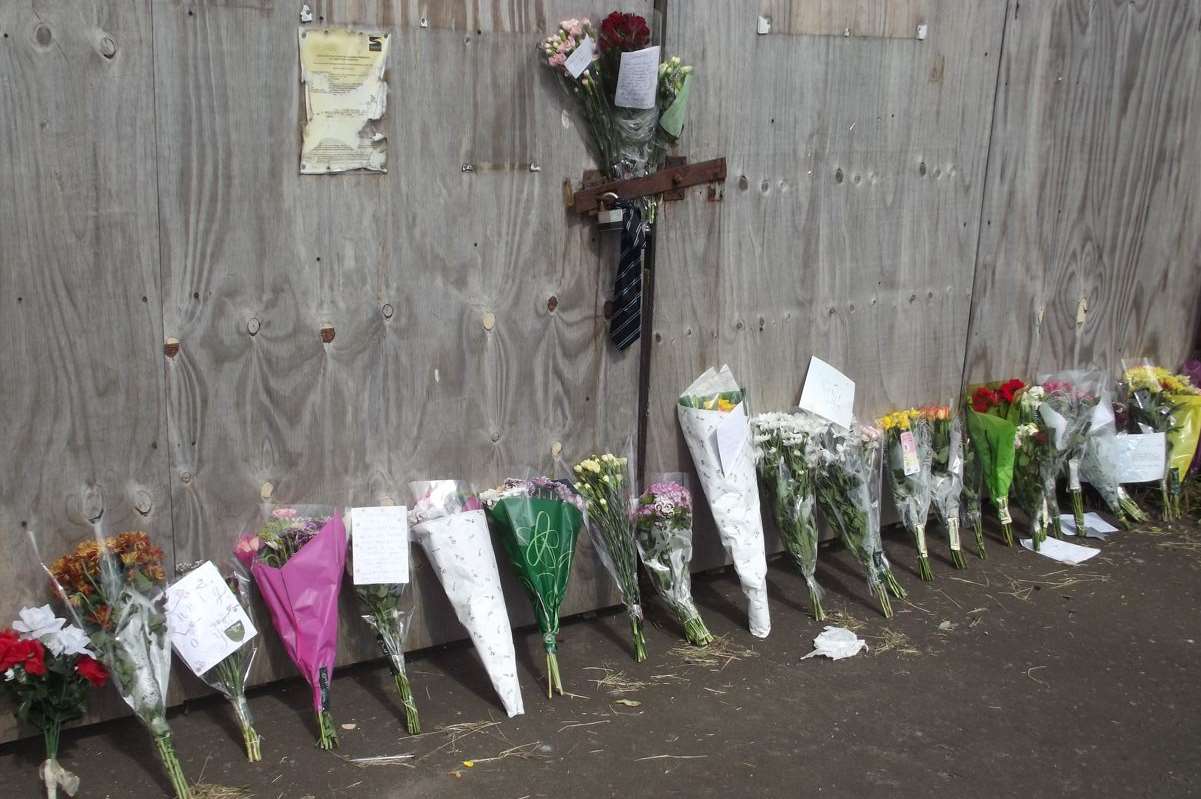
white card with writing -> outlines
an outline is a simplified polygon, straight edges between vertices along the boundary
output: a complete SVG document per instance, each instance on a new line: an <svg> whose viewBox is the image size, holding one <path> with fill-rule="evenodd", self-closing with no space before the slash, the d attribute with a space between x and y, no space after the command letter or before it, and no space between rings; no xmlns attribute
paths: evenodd
<svg viewBox="0 0 1201 799"><path fill-rule="evenodd" d="M729 474L750 437L750 428L744 405L741 403L725 415L714 433L715 444L723 474Z"/></svg>
<svg viewBox="0 0 1201 799"><path fill-rule="evenodd" d="M572 77L578 79L592 62L595 49L595 44L590 36L585 36L563 65Z"/></svg>
<svg viewBox="0 0 1201 799"><path fill-rule="evenodd" d="M165 609L169 638L174 649L189 668L198 676L204 674L255 637L257 631L236 596L213 563L209 560L167 588Z"/></svg>
<svg viewBox="0 0 1201 799"><path fill-rule="evenodd" d="M1166 464L1166 441L1164 433L1146 433L1142 434L1119 434L1113 438L1114 452L1102 454L1113 458L1113 462L1118 465L1118 478L1120 483L1138 483L1159 481L1164 477Z"/></svg>
<svg viewBox="0 0 1201 799"><path fill-rule="evenodd" d="M641 50L621 53L620 66L616 88L614 104L619 108L650 109L655 107L656 102L660 47L654 46Z"/></svg>
<svg viewBox="0 0 1201 799"><path fill-rule="evenodd" d="M809 365L799 404L800 408L814 413L848 430L852 425L855 390L855 383L832 366L813 355Z"/></svg>
<svg viewBox="0 0 1201 799"><path fill-rule="evenodd" d="M352 578L355 585L404 584L409 582L409 529L407 508L403 506L381 506L377 507L356 507L351 509Z"/></svg>

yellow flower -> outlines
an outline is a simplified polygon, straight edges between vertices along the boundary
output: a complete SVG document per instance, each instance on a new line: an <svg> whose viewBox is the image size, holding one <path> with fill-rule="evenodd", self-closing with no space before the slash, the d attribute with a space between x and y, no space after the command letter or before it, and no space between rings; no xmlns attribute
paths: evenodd
<svg viewBox="0 0 1201 799"><path fill-rule="evenodd" d="M723 397L718 399L718 410L724 412L732 411L736 405Z"/></svg>

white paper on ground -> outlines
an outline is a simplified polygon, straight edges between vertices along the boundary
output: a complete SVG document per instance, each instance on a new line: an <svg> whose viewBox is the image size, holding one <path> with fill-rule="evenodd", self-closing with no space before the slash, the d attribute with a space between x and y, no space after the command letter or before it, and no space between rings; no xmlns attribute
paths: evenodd
<svg viewBox="0 0 1201 799"><path fill-rule="evenodd" d="M1049 537L1041 542L1038 554L1069 565L1077 565L1084 562L1100 553L1099 549L1081 546L1076 544ZM1026 550L1034 551L1032 539L1021 539L1021 544Z"/></svg>
<svg viewBox="0 0 1201 799"><path fill-rule="evenodd" d="M188 667L199 677L251 640L257 633L255 627L215 565L209 560L167 588L166 593L166 614L169 637L175 650Z"/></svg>
<svg viewBox="0 0 1201 799"><path fill-rule="evenodd" d="M502 590L495 556L484 512L476 510L428 520L413 527L413 536L424 549L460 622L467 630L509 717L524 713L517 671L513 637Z"/></svg>
<svg viewBox="0 0 1201 799"><path fill-rule="evenodd" d="M615 106L623 108L650 109L655 107L656 101L660 48L655 46L636 51L621 53L620 64L614 102Z"/></svg>
<svg viewBox="0 0 1201 799"><path fill-rule="evenodd" d="M1086 536L1103 540L1113 533L1118 532L1117 528L1107 522L1095 512L1084 513ZM1060 514L1061 527L1066 534L1077 535L1074 514Z"/></svg>
<svg viewBox="0 0 1201 799"><path fill-rule="evenodd" d="M846 628L826 625L822 633L814 638L814 650L801 658L806 659L819 655L825 656L835 660L851 657L868 648L867 643L856 636L854 632Z"/></svg>
<svg viewBox="0 0 1201 799"><path fill-rule="evenodd" d="M354 585L393 584L407 584L409 580L409 533L407 507L403 506L380 506L376 507L356 507L351 509L352 576Z"/></svg>
<svg viewBox="0 0 1201 799"><path fill-rule="evenodd" d="M708 501L724 547L733 560L744 593L748 600L748 626L754 637L765 638L770 634L770 616L768 607L766 581L767 567L758 488L751 448L744 446L736 458L723 471L715 444L715 432L728 413L677 406L678 417L704 493Z"/></svg>
<svg viewBox="0 0 1201 799"><path fill-rule="evenodd" d="M855 389L855 383L831 365L812 355L809 365L799 404L801 409L810 411L848 430L852 426Z"/></svg>
<svg viewBox="0 0 1201 799"><path fill-rule="evenodd" d="M595 43L589 35L584 38L568 58L564 61L564 66L571 76L577 79L592 62L595 48Z"/></svg>
<svg viewBox="0 0 1201 799"><path fill-rule="evenodd" d="M729 468L735 468L739 456L750 439L750 427L744 403L740 403L732 410L726 413L714 433L714 441L723 473Z"/></svg>

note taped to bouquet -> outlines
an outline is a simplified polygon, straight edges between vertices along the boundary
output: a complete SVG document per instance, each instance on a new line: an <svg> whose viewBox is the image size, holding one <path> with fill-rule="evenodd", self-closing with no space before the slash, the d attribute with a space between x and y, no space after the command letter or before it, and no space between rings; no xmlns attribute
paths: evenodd
<svg viewBox="0 0 1201 799"><path fill-rule="evenodd" d="M377 507L357 507L351 509L352 576L354 585L397 584L409 583L409 526L407 508L403 506L381 506Z"/></svg>
<svg viewBox="0 0 1201 799"><path fill-rule="evenodd" d="M900 435L900 440L902 455L902 465L904 475L909 476L916 474L920 471L920 461L916 448L916 444L913 435L911 431L905 430Z"/></svg>
<svg viewBox="0 0 1201 799"><path fill-rule="evenodd" d="M814 413L848 430L852 425L855 390L855 383L834 367L813 355L810 362L799 404L800 408Z"/></svg>
<svg viewBox="0 0 1201 799"><path fill-rule="evenodd" d="M589 35L584 38L564 63L565 68L573 78L578 79L592 62L595 49L595 43Z"/></svg>
<svg viewBox="0 0 1201 799"><path fill-rule="evenodd" d="M721 422L714 432L715 443L723 474L729 474L750 437L750 427L744 404L740 403L732 410L725 414Z"/></svg>
<svg viewBox="0 0 1201 799"><path fill-rule="evenodd" d="M188 667L198 676L201 676L256 636L257 630L215 565L209 560L167 588L166 593L166 614L169 637L175 650Z"/></svg>
<svg viewBox="0 0 1201 799"><path fill-rule="evenodd" d="M1119 483L1137 483L1158 481L1164 477L1166 460L1165 451L1166 441L1164 433L1146 433L1142 434L1117 434L1103 446L1102 457L1117 465Z"/></svg>
<svg viewBox="0 0 1201 799"><path fill-rule="evenodd" d="M383 126L377 124L386 111L387 85L384 80L390 41L389 33L336 28L315 29L304 27L299 32L301 79L304 88L305 120L303 128L300 170L302 174L323 174L359 170L385 172L387 151Z"/></svg>
<svg viewBox="0 0 1201 799"><path fill-rule="evenodd" d="M657 45L641 50L621 53L620 65L614 100L615 106L623 108L652 109L656 104L658 74L660 49Z"/></svg>

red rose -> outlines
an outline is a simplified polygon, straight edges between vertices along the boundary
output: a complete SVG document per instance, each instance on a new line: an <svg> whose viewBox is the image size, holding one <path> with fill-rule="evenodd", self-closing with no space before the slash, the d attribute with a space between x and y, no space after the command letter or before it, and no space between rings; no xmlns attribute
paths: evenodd
<svg viewBox="0 0 1201 799"><path fill-rule="evenodd" d="M108 679L108 673L105 667L98 661L91 657L86 655L81 655L77 660L75 666L75 670L79 675L83 677L94 687L102 687Z"/></svg>
<svg viewBox="0 0 1201 799"><path fill-rule="evenodd" d="M1039 430L1034 436L1034 440L1039 444L1045 446L1049 441L1049 437L1045 431Z"/></svg>
<svg viewBox="0 0 1201 799"><path fill-rule="evenodd" d="M30 676L43 676L46 672L45 659L45 648L38 640L19 640L15 645L9 648L9 652L6 657L7 665L1 664L6 672L8 668L19 666Z"/></svg>
<svg viewBox="0 0 1201 799"><path fill-rule="evenodd" d="M614 49L621 51L633 51L643 49L649 44L651 32L644 18L636 14L623 13L614 11L601 23L599 48L603 51Z"/></svg>
<svg viewBox="0 0 1201 799"><path fill-rule="evenodd" d="M0 630L0 673L4 672L20 662L21 643L18 634L12 629Z"/></svg>
<svg viewBox="0 0 1201 799"><path fill-rule="evenodd" d="M972 405L974 410L981 413L986 413L997 403L997 397L995 393L985 386L980 386L975 392L972 399Z"/></svg>
<svg viewBox="0 0 1201 799"><path fill-rule="evenodd" d="M1006 403L1012 403L1018 391L1025 388L1025 384L1019 379L1013 379L1004 383L999 390L1002 397Z"/></svg>

